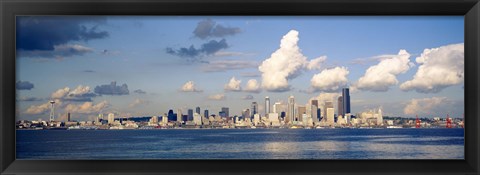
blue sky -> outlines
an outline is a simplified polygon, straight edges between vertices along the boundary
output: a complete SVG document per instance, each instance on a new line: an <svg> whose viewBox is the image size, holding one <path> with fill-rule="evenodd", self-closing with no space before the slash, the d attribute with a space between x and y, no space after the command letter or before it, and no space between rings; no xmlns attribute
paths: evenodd
<svg viewBox="0 0 480 175"><path fill-rule="evenodd" d="M50 100L58 100L57 112L62 115L68 111L80 119L88 119L101 113L114 112L122 116L161 115L171 109L193 109L197 106L217 114L222 106L230 107L231 114L241 114L241 110L248 108L253 100L263 106L264 96L270 96L272 104L277 101L286 102L288 96L294 95L298 105L305 105L311 99L327 100L334 97L341 87L351 87L352 113L381 107L386 115L409 117L417 115L428 117L451 115L459 118L463 113L463 58L464 24L463 16L431 16L341 17L333 16L311 17L214 17L168 16L160 17L26 17L17 17L17 82L17 107L19 119L47 119L49 111L45 104ZM248 91L246 83L252 79L256 79L258 88ZM232 77L240 81L240 89L235 89L235 81L226 87ZM292 68L285 64L289 61L299 65ZM195 86L182 88L190 80ZM280 47L282 40L293 45ZM322 74L315 82L311 79L318 74ZM313 64L312 60L323 56L317 63ZM374 67L367 77L366 70ZM271 68L261 71L260 66ZM254 99L243 99L249 95ZM380 81L374 77L384 77ZM277 83L284 79L287 83ZM22 86L30 83L34 86Z"/></svg>

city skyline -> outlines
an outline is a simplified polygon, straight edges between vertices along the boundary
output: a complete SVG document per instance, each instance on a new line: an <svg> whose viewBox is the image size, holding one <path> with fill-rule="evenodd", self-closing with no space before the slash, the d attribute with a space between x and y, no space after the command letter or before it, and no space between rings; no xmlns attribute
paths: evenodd
<svg viewBox="0 0 480 175"><path fill-rule="evenodd" d="M196 108L209 109L209 114L218 114L222 107L228 107L231 115L241 115L244 109L252 109L252 102L257 102L258 113L265 113L265 97L269 97L269 111L278 101L288 105L288 98L293 95L297 106L305 106L316 99L321 107L326 100L331 101L337 114L338 98L343 95L342 88L350 88L350 109L352 113L380 107L385 115L412 117L418 115L428 117L459 116L463 114L464 93L463 86L463 17L437 17L123 17L17 17L17 119L49 119L50 100L55 101L55 114L70 113L85 120L113 112L124 116L160 116L170 109L188 114ZM45 30L46 26L59 26L51 31ZM342 96L343 103L347 100Z"/></svg>

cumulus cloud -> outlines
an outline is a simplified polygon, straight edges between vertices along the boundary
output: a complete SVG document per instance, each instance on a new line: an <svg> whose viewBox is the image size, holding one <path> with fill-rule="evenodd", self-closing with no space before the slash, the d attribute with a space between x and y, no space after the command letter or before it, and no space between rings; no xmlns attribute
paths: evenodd
<svg viewBox="0 0 480 175"><path fill-rule="evenodd" d="M297 44L299 40L298 36L299 32L295 30L291 30L286 35L285 34L281 40L280 48L273 53L272 53L270 57L263 61L261 65L259 66L259 70L262 74L262 87L268 91L275 92L282 92L290 90L290 87L287 80L294 78L299 75L307 62L307 58L302 54L300 49Z"/></svg>
<svg viewBox="0 0 480 175"><path fill-rule="evenodd" d="M134 108L132 107L136 107L142 105L147 105L151 103L150 101L137 98L133 101L133 102L129 104L129 107Z"/></svg>
<svg viewBox="0 0 480 175"><path fill-rule="evenodd" d="M234 78L236 77L232 77L227 84L224 85L224 90L227 91L241 91L241 88L240 83L241 85L241 80L238 80Z"/></svg>
<svg viewBox="0 0 480 175"><path fill-rule="evenodd" d="M348 81L347 76L350 72L344 67L335 67L335 68L323 70L321 73L317 74L314 75L311 80L311 85L313 89L317 91L334 92L346 86Z"/></svg>
<svg viewBox="0 0 480 175"><path fill-rule="evenodd" d="M73 90L68 87L62 88L57 90L51 94L51 98L54 99L60 99L66 101L77 101L81 102L88 101L92 101L91 97L92 98L97 96L97 94L93 93L90 88L89 86L84 86L80 85L73 89Z"/></svg>
<svg viewBox="0 0 480 175"><path fill-rule="evenodd" d="M213 100L225 100L226 99L225 94L213 94L215 95L210 95L208 98L208 99Z"/></svg>
<svg viewBox="0 0 480 175"><path fill-rule="evenodd" d="M94 51L94 49L84 46L77 44L69 45L71 44L67 44L63 45L59 45L53 46L55 48L52 50L31 50L25 51L21 50L17 52L19 57L29 57L34 58L32 57L41 58L47 58L45 59L52 58L61 59L65 57L69 57L77 55L81 56L87 53L90 53Z"/></svg>
<svg viewBox="0 0 480 175"><path fill-rule="evenodd" d="M327 57L326 56L322 56L317 58L316 58L308 62L308 64L306 66L307 69L310 70L320 70L322 66L322 64L326 61Z"/></svg>
<svg viewBox="0 0 480 175"><path fill-rule="evenodd" d="M51 106L50 102L48 102L38 105L33 105L28 108L27 109L24 113L27 114L33 114L37 115L40 114L44 114L48 111L50 110L50 106ZM62 103L59 99L55 99L55 105L58 106L62 105Z"/></svg>
<svg viewBox="0 0 480 175"><path fill-rule="evenodd" d="M261 91L260 86L256 79L252 79L248 80L248 81L244 90L246 92L259 93Z"/></svg>
<svg viewBox="0 0 480 175"><path fill-rule="evenodd" d="M244 100L250 100L255 98L251 95L246 95L241 98Z"/></svg>
<svg viewBox="0 0 480 175"><path fill-rule="evenodd" d="M202 44L200 48L196 48L192 45L189 47L183 47L179 49L174 49L170 47L166 47L166 53L177 56L185 58L187 58L186 60L190 62L201 62L201 56L210 55L211 55L223 49L225 49L229 47L225 39L223 39L219 41L215 40L210 40L209 42Z"/></svg>
<svg viewBox="0 0 480 175"><path fill-rule="evenodd" d="M138 90L134 90L133 92L139 94L147 94L145 93L147 92L140 89L136 89Z"/></svg>
<svg viewBox="0 0 480 175"><path fill-rule="evenodd" d="M217 61L212 61L207 64L206 64L200 69L205 72L222 72L230 70L245 69L250 68L254 68L258 66L258 63L253 61L235 60L215 60Z"/></svg>
<svg viewBox="0 0 480 175"><path fill-rule="evenodd" d="M411 115L420 114L424 114L431 111L437 107L438 107L443 104L447 101L447 98L445 97L433 97L431 98L413 99L405 106L404 110L404 114Z"/></svg>
<svg viewBox="0 0 480 175"><path fill-rule="evenodd" d="M416 58L416 62L420 65L413 79L405 82L400 85L400 89L406 91L415 90L421 93L436 93L447 87L459 84L464 81L464 43L453 44L430 49L425 49L421 55Z"/></svg>
<svg viewBox="0 0 480 175"><path fill-rule="evenodd" d="M16 84L16 89L19 90L32 90L30 89L34 88L34 84L28 81L17 81Z"/></svg>
<svg viewBox="0 0 480 175"><path fill-rule="evenodd" d="M382 60L376 65L372 66L367 69L365 74L361 77L360 77L358 81L355 85L356 88L360 90L366 90L379 92L383 92L389 90L390 86L398 84L398 81L396 77L399 74L407 72L411 68L410 55L406 50L400 50L398 54Z"/></svg>
<svg viewBox="0 0 480 175"><path fill-rule="evenodd" d="M200 90L196 87L194 82L193 81L189 81L187 82L181 87L181 91L184 92L202 92L202 90Z"/></svg>
<svg viewBox="0 0 480 175"><path fill-rule="evenodd" d="M201 39L205 39L211 37L222 37L230 35L234 35L239 33L241 32L240 28L234 27L226 27L222 25L218 24L214 21L210 19L200 21L193 32L194 36L195 36Z"/></svg>
<svg viewBox="0 0 480 175"><path fill-rule="evenodd" d="M109 105L107 101L102 101L102 102L95 104L91 102L85 102L82 104L67 104L64 110L70 112L70 113L85 114L96 114L105 109L108 107L109 107Z"/></svg>
<svg viewBox="0 0 480 175"><path fill-rule="evenodd" d="M56 46L68 44L69 42L76 41L87 41L95 39L100 39L108 37L109 33L106 31L99 30L99 25L105 23L106 19L105 17L74 17L52 16L25 16L17 18L16 29L16 46L17 50L54 50Z"/></svg>
<svg viewBox="0 0 480 175"><path fill-rule="evenodd" d="M105 95L128 95L129 93L128 87L127 84L122 84L121 86L117 86L116 83L116 81L112 81L110 84L104 85L100 85L95 87L94 92L98 94Z"/></svg>

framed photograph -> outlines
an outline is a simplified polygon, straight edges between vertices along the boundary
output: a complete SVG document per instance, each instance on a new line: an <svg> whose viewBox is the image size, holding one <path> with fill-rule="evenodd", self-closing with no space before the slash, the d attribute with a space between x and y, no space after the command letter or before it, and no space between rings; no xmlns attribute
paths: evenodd
<svg viewBox="0 0 480 175"><path fill-rule="evenodd" d="M339 2L321 1L231 2L211 1L197 2L188 0L173 2L151 1L134 2L124 1L84 2L86 1L14 1L2 2L2 41L1 140L0 173L5 174L88 174L92 173L125 174L209 174L214 173L315 174L320 173L343 174L395 173L408 174L477 174L479 170L478 121L478 77L479 8L478 1L439 1Z"/></svg>

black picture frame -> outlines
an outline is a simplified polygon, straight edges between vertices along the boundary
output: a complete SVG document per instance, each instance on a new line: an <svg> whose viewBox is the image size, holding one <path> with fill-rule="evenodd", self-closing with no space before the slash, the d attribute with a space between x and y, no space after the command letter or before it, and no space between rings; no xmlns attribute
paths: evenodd
<svg viewBox="0 0 480 175"><path fill-rule="evenodd" d="M479 90L478 83L480 79L479 67L480 17L480 4L478 0L295 0L164 0L35 0L0 0L1 18L0 22L1 54L0 64L1 68L0 75L0 113L0 174L183 174L375 174L479 174L480 170L479 131L480 123L478 119L479 109ZM107 160L15 160L15 19L16 15L234 15L392 15L460 15L465 17L465 160L460 160Z"/></svg>

